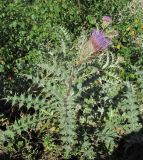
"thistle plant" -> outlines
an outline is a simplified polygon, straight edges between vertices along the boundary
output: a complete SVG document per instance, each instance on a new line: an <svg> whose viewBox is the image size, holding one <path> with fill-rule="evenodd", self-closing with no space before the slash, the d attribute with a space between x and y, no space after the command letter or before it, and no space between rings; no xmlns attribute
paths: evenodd
<svg viewBox="0 0 143 160"><path fill-rule="evenodd" d="M62 44L60 50L53 50L48 56L46 55L42 57L34 69L34 74L32 75L23 74L22 76L26 77L31 82L31 86L26 92L19 95L18 93L14 93L6 98L7 101L11 101L13 107L17 106L20 108L24 107L29 108L34 108L35 112L33 115L23 116L13 124L7 127L7 130L2 132L0 140L1 144L6 141L9 143L13 143L14 139L17 135L21 135L21 131L29 131L30 128L43 132L44 131L44 136L49 138L43 138L45 144L51 143L51 148L46 147L44 152L55 152L63 158L68 159L73 156L83 159L90 159L101 158L102 154L106 154L110 155L113 150L117 145L115 139L119 138L123 135L141 127L138 117L139 113L139 102L138 104L136 94L137 90L135 85L128 81L124 81L121 77L121 75L124 70L121 66L123 62L121 58L115 56L108 48L111 44L111 40L106 37L102 31L98 30L93 31L90 38L80 38L78 45L74 45L70 50L66 44L68 40L70 40L69 36L65 29L61 29L65 38L61 40ZM64 53L60 59L60 52ZM57 140L58 144L54 142Z"/></svg>

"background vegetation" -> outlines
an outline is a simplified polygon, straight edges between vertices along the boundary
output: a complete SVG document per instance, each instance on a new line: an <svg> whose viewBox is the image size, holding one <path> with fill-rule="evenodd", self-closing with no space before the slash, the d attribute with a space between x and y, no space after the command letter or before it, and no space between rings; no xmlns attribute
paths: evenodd
<svg viewBox="0 0 143 160"><path fill-rule="evenodd" d="M142 51L143 43L142 41L143 35L142 9L140 0L88 0L84 1L76 0L71 1L61 0L0 0L0 56L0 107L0 159L22 159L27 160L48 159L52 160L61 159L101 159L136 159L136 153L129 158L128 156L133 144L138 144L141 136L143 103L143 55ZM90 32L95 28L103 29L102 18L105 14L112 17L112 23L107 29L111 37L115 29L118 33L118 36L112 39L112 45L109 49L90 59L83 55L84 45L90 35ZM121 151L118 145L123 136L125 139L125 144ZM135 132L133 136L126 141L126 136L133 132ZM123 155L119 156L115 149L119 149ZM84 59L83 63L78 65L80 59Z"/></svg>

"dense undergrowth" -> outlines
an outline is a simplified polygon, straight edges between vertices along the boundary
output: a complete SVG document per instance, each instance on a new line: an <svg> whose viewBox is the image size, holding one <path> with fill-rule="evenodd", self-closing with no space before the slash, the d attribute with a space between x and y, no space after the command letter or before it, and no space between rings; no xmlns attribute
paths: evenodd
<svg viewBox="0 0 143 160"><path fill-rule="evenodd" d="M138 144L142 136L141 131L142 125L143 103L143 53L142 49L143 27L141 2L137 0L130 1L126 0L104 0L100 1L96 0L83 1L49 0L8 0L0 2L0 59L0 123L0 159L48 160L75 159L98 159L96 160L109 159L125 160L139 159L131 146L134 144ZM90 33L93 29L96 37L96 30L102 30L112 43L104 49L93 53L93 48L87 43L91 36ZM122 138L133 133L131 132L135 132L133 136L127 140L121 149L118 145ZM104 23L102 17L106 15L113 17L109 24ZM134 152L133 156L128 156L130 150ZM139 135L135 133L139 131Z"/></svg>

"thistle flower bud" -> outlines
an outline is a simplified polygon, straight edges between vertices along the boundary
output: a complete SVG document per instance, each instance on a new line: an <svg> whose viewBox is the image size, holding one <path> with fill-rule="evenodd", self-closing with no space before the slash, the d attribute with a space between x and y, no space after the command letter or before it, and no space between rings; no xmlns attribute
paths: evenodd
<svg viewBox="0 0 143 160"><path fill-rule="evenodd" d="M91 35L90 40L91 43L93 47L95 52L102 51L106 49L110 44L111 46L111 40L105 36L105 35L102 31L96 30L94 29Z"/></svg>
<svg viewBox="0 0 143 160"><path fill-rule="evenodd" d="M103 16L102 21L103 19L103 23L107 23L111 24L112 22L112 20L110 16Z"/></svg>
<svg viewBox="0 0 143 160"><path fill-rule="evenodd" d="M99 30L94 29L92 32L90 37L88 41L86 41L82 48L82 51L80 55L80 59L78 64L80 64L87 59L91 57L93 57L97 55L97 53L102 51L108 48L109 45L111 45L111 39L106 37L104 33L105 32L103 32Z"/></svg>

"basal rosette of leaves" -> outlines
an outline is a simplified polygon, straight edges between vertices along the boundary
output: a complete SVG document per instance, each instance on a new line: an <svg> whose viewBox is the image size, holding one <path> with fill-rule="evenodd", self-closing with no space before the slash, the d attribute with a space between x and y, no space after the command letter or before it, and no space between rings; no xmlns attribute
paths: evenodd
<svg viewBox="0 0 143 160"><path fill-rule="evenodd" d="M32 107L35 111L33 115L21 115L21 118L16 121L12 124L7 126L7 130L2 132L0 140L2 146L4 142L8 143L6 148L11 150L11 154L15 150L7 146L14 146L16 136L22 136L22 131L29 133L33 129L41 133L45 153L44 154L45 159L49 159L54 155L56 159L68 159L74 156L80 159L101 159L102 156L108 157L115 148L116 148L117 144L116 140L122 137L122 135L127 134L142 127L137 116L140 114L140 107L141 101L138 101L137 91L142 82L138 80L138 85L132 84L131 82L123 80L120 75L124 70L120 65L124 63L120 57L116 57L109 49L108 47L102 49L99 53L94 47L93 50L87 50L86 56L83 55L85 45L88 41L87 36L83 34L79 39L78 44L74 45L69 49L69 42L68 41L69 35L66 41L61 39L61 45L60 49L51 51L48 55L43 58L39 59L39 62L35 66L33 75L24 73L22 75L32 82L31 86L28 90L21 94L17 93L14 93L6 98L7 101L11 101L13 108L17 107L20 108L25 107L28 109ZM97 37L99 33L94 35L94 37L99 46L100 42ZM23 156L28 157L30 153L23 152ZM28 142L22 147L28 149ZM105 40L102 33L100 35L102 40ZM82 63L74 63L81 60L83 56ZM62 60L59 56L60 51L62 54ZM62 28L63 32L68 35L66 31ZM20 146L21 142L15 145ZM38 150L34 150L35 154ZM96 55L92 53L97 52Z"/></svg>

